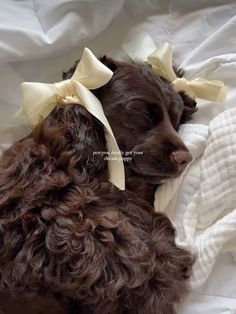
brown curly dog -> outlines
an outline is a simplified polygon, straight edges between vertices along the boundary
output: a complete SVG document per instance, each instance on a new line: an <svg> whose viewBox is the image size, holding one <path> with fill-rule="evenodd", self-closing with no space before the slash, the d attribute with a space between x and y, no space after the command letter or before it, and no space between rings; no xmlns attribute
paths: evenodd
<svg viewBox="0 0 236 314"><path fill-rule="evenodd" d="M187 279L190 275L193 258L190 253L176 246L174 229L169 219L163 213L155 213L152 204L154 190L164 179L174 177L181 173L191 159L191 155L177 134L180 124L188 120L196 110L196 103L183 93L177 94L167 81L152 74L150 67L113 61L105 57L101 60L115 72L109 84L93 92L101 101L121 150L132 156L131 160L125 163L127 182L127 189L122 192L110 183L106 157L94 152L106 151L106 142L103 126L82 106L75 104L65 106L58 104L52 113L33 130L32 134L15 144L2 155L0 162L0 291L16 295L53 295L64 302L71 301L70 313L118 314L170 314L175 313L174 304L180 300L187 288ZM51 313L49 307L42 309L40 313ZM69 77L73 71L72 68L64 77Z"/></svg>

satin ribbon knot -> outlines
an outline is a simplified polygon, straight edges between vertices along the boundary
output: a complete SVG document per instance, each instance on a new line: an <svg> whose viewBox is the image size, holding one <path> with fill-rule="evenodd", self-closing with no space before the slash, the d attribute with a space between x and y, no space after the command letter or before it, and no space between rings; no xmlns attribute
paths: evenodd
<svg viewBox="0 0 236 314"><path fill-rule="evenodd" d="M110 181L123 191L125 188L125 177L124 166L122 156L115 138L109 123L105 116L101 103L89 89L96 89L106 84L111 79L113 72L97 59L89 49L85 48L81 59L71 79L52 84L34 83L26 82L22 83L22 109L16 114L18 115L21 113L25 114L31 124L34 125L38 123L41 118L45 119L56 106L58 103L66 105L72 103L76 103L83 106L104 125L106 133L107 149L109 153L115 153L116 158L108 158L108 164L110 177Z"/></svg>

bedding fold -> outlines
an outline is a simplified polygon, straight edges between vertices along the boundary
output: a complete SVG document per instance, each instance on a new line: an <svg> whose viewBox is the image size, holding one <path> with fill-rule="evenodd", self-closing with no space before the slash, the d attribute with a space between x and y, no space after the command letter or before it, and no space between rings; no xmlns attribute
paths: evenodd
<svg viewBox="0 0 236 314"><path fill-rule="evenodd" d="M48 56L52 54L58 55L64 51L75 47L82 46L87 42L98 35L107 27L122 8L125 0L121 0L117 1L113 0L92 0L88 1L82 0L61 0L57 1L31 0L26 0L16 1L6 0L1 2L0 25L0 63L12 61L27 60L44 57Z"/></svg>

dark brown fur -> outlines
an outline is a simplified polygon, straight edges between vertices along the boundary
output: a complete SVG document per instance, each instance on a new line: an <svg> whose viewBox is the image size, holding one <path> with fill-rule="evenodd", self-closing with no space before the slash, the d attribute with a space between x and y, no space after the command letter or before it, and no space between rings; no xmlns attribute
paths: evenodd
<svg viewBox="0 0 236 314"><path fill-rule="evenodd" d="M112 80L105 86L94 92L101 102L122 151L144 151L144 156L134 156L130 163L126 163L127 187L126 191L120 191L110 183L107 162L102 155L93 156L95 151L106 151L106 142L103 127L84 107L74 104L63 106L59 104L46 120L41 122L33 131L31 135L17 143L3 154L0 164L0 290L18 295L23 294L56 295L60 298L74 300L77 313L111 314L170 314L174 313L174 303L180 300L187 288L187 279L190 274L193 258L188 252L176 246L174 229L169 219L161 213L155 213L151 204L152 194L157 185L164 179L178 175L179 171L170 159L171 152L180 149L187 150L176 132L181 122L185 122L195 110L195 103L186 96L177 94L167 81L153 75L148 66L130 65L103 58L103 62L115 72Z"/></svg>

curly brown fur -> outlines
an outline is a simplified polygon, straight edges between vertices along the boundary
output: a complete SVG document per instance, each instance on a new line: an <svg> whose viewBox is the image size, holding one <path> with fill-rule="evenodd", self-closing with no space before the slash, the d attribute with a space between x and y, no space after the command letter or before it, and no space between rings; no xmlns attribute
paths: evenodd
<svg viewBox="0 0 236 314"><path fill-rule="evenodd" d="M163 179L178 175L179 171L169 157L173 150L187 150L176 132L182 120L188 118L184 108L191 108L191 115L195 110L195 103L185 99L173 91L169 83L153 75L148 67L117 63L104 57L103 61L114 70L114 76L106 86L93 92L101 99L106 114L120 146L123 151L145 151L145 157L140 160L135 155L130 163L126 163L127 187L126 191L120 191L110 183L107 162L102 155L93 155L97 151L106 151L106 142L103 127L84 107L74 104L64 106L59 104L45 121L41 122L33 131L31 135L17 143L3 154L0 165L0 289L16 295L22 294L55 295L64 299L73 300L77 307L77 313L113 314L170 314L174 313L174 303L179 301L187 289L187 279L190 274L193 259L190 253L176 246L174 229L169 219L163 213L154 213L148 189L153 189Z"/></svg>

